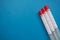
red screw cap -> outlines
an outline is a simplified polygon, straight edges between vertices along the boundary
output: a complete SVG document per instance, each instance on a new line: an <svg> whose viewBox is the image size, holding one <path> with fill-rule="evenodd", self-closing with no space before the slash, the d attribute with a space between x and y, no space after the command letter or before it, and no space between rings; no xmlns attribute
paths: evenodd
<svg viewBox="0 0 60 40"><path fill-rule="evenodd" d="M42 15L43 14L41 9L39 12L39 15Z"/></svg>
<svg viewBox="0 0 60 40"><path fill-rule="evenodd" d="M49 8L47 4L44 8L46 12Z"/></svg>
<svg viewBox="0 0 60 40"><path fill-rule="evenodd" d="M39 16L40 15L44 14L45 10L43 7L39 12Z"/></svg>
<svg viewBox="0 0 60 40"><path fill-rule="evenodd" d="M41 9L43 14L44 14L45 10L43 7L42 9Z"/></svg>

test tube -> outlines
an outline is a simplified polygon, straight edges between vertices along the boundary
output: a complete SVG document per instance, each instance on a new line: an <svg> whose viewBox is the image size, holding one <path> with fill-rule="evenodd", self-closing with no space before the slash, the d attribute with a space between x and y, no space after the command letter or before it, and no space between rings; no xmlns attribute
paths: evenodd
<svg viewBox="0 0 60 40"><path fill-rule="evenodd" d="M59 37L60 39L60 33L58 27L52 14L47 4L45 7L44 7L47 13L47 14L49 17L52 23L55 30L55 31Z"/></svg>
<svg viewBox="0 0 60 40"><path fill-rule="evenodd" d="M44 13L41 9L39 12L39 16L40 15L44 25L45 25L46 30L51 40L55 40L55 38L54 38L52 33L46 20L43 13Z"/></svg>
<svg viewBox="0 0 60 40"><path fill-rule="evenodd" d="M50 28L53 33L56 40L59 40L57 34L55 33L55 29L54 28L48 15L47 14L47 13L43 7L42 9L44 13L44 17L46 18L46 22L47 21Z"/></svg>

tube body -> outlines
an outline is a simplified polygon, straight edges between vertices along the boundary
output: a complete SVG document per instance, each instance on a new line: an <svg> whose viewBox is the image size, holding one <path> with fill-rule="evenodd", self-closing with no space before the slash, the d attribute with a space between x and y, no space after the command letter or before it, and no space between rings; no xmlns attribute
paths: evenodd
<svg viewBox="0 0 60 40"><path fill-rule="evenodd" d="M41 20L42 18L43 23L45 26L47 32L51 40L55 40L55 39L50 29L46 20L44 16L44 15L45 14L41 15Z"/></svg>
<svg viewBox="0 0 60 40"><path fill-rule="evenodd" d="M53 16L49 8L47 11L46 11L52 23L55 30L55 31L59 37L60 39L60 32L57 25Z"/></svg>

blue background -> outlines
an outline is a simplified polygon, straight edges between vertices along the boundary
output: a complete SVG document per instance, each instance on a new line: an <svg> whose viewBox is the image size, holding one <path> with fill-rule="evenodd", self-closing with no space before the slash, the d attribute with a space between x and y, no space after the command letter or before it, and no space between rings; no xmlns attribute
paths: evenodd
<svg viewBox="0 0 60 40"><path fill-rule="evenodd" d="M60 0L0 0L0 40L49 40L49 37L46 31L46 29L45 29L41 19L39 15L38 16L38 11L43 7L46 5L48 5L50 8L55 19L57 24L58 24L59 30L60 28Z"/></svg>

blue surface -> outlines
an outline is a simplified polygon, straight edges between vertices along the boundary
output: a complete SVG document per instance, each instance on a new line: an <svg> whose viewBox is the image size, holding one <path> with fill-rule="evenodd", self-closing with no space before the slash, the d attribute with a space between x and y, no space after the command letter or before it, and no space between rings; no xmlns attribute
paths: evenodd
<svg viewBox="0 0 60 40"><path fill-rule="evenodd" d="M50 8L57 23L60 29L60 0L0 0L0 40L49 40L49 36L48 36L43 24L41 19L39 15L38 16L38 11L44 6L47 4Z"/></svg>

